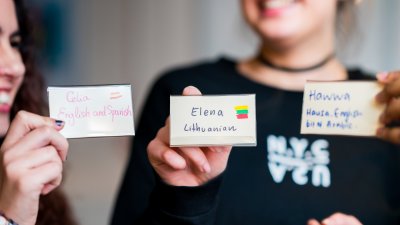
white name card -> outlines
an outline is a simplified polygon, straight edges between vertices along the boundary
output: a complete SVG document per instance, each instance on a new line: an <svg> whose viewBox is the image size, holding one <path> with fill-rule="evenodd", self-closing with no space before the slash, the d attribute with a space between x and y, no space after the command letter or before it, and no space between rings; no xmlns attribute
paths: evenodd
<svg viewBox="0 0 400 225"><path fill-rule="evenodd" d="M49 106L50 112L50 117L65 121L65 127L61 130L61 134L68 138L100 137L103 136L117 136L134 135L134 123L132 106L131 85L103 85L101 86L84 86L62 87L48 87Z"/></svg>
<svg viewBox="0 0 400 225"><path fill-rule="evenodd" d="M379 123L379 117L385 107L376 103L375 98L376 94L382 90L382 86L374 81L349 81L327 82L320 82L316 81L306 83L304 92L301 128L301 134L318 134L341 135L368 136L375 136Z"/></svg>
<svg viewBox="0 0 400 225"><path fill-rule="evenodd" d="M255 94L248 95L234 95L212 96L170 96L170 146L212 146L223 145L246 146L256 146L256 117Z"/></svg>

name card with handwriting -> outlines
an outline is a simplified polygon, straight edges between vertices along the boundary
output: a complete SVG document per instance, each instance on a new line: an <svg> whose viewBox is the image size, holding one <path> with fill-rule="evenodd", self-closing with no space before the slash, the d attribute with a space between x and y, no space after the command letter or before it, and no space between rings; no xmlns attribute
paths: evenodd
<svg viewBox="0 0 400 225"><path fill-rule="evenodd" d="M131 85L102 85L100 86L83 86L61 87L48 87L49 106L50 112L50 117L65 121L65 127L61 130L61 134L68 138L98 137L105 136L119 136L134 135L134 123L132 106Z"/></svg>
<svg viewBox="0 0 400 225"><path fill-rule="evenodd" d="M385 107L376 103L375 98L376 94L382 90L382 86L374 81L350 81L322 82L314 81L306 83L304 92L301 128L301 134L319 134L342 135L367 136L374 136L379 125L379 117Z"/></svg>
<svg viewBox="0 0 400 225"><path fill-rule="evenodd" d="M256 119L255 94L247 95L233 95L211 96L170 96L170 146L209 146L224 145L247 146L256 146Z"/></svg>

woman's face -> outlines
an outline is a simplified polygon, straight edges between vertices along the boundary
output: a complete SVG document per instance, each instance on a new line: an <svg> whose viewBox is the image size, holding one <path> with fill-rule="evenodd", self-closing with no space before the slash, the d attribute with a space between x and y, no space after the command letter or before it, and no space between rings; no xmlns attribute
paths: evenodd
<svg viewBox="0 0 400 225"><path fill-rule="evenodd" d="M273 45L289 45L302 40L310 40L314 37L320 38L319 35L331 35L333 39L337 0L242 0L242 8L245 18L250 25L261 37L264 43L270 43Z"/></svg>
<svg viewBox="0 0 400 225"><path fill-rule="evenodd" d="M0 0L0 136L5 134L9 125L10 110L18 90L22 82L25 73L25 69L19 49L21 44L21 37L19 34L19 28L16 13L14 2L13 0Z"/></svg>

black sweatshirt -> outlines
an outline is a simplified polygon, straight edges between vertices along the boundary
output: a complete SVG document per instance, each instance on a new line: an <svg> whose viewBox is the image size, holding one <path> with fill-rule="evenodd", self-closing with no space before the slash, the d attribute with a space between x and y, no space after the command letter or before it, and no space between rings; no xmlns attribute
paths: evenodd
<svg viewBox="0 0 400 225"><path fill-rule="evenodd" d="M155 83L146 102L134 141L130 159L115 207L112 225L152 224L171 224L232 225L259 224L282 225L289 224L298 225L305 224L309 218L323 219L336 212L354 215L365 225L400 224L400 152L398 147L374 138L335 136L303 135L299 134L303 92L286 91L260 84L246 78L238 72L234 61L223 58L216 61L168 72ZM146 147L163 125L169 113L169 95L180 95L183 88L189 85L197 86L204 94L240 94L256 93L258 147L235 147L231 153L226 171L219 177L203 186L193 188L187 187L172 187L162 183L156 175L147 159ZM350 80L373 79L358 70L348 70Z"/></svg>

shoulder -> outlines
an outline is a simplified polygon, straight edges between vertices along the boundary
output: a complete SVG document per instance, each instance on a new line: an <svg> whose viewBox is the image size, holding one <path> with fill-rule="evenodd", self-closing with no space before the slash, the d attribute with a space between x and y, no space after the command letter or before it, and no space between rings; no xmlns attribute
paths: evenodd
<svg viewBox="0 0 400 225"><path fill-rule="evenodd" d="M349 80L376 80L376 79L373 73L367 72L359 68L351 68L347 70L349 76Z"/></svg>
<svg viewBox="0 0 400 225"><path fill-rule="evenodd" d="M230 59L226 58L219 58L213 60L203 61L187 66L176 67L169 70L161 74L157 80L156 79L155 87L162 88L167 88L170 94L180 94L180 93L184 87L191 85L195 86L201 89L209 87L210 84L224 82L228 78L234 73L235 69L236 62Z"/></svg>

